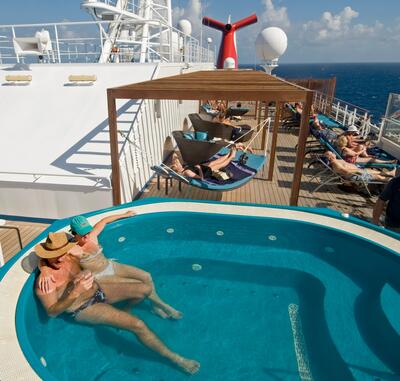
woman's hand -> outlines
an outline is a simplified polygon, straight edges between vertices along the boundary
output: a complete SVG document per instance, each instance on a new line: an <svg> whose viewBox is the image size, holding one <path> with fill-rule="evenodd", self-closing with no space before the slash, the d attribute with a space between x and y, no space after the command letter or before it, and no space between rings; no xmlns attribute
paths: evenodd
<svg viewBox="0 0 400 381"><path fill-rule="evenodd" d="M40 291L45 294L51 293L50 292L52 282L53 283L55 283L55 279L53 275L47 269L43 269L39 278L39 283L38 283Z"/></svg>

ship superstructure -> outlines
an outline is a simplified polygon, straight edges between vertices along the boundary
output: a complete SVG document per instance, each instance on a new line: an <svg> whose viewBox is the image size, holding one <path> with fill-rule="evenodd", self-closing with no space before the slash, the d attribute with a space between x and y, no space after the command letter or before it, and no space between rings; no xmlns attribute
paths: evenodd
<svg viewBox="0 0 400 381"><path fill-rule="evenodd" d="M98 1L86 0L80 5L93 16L93 21L0 26L0 62L1 132L0 147L2 166L0 173L0 214L36 217L57 218L111 205L109 140L106 92L107 88L169 76L195 70L213 69L214 52L200 46L199 40L172 26L170 0L113 1L105 0ZM151 176L150 166L161 161L168 152L163 148L171 130L180 128L186 114L198 110L198 102L148 101L135 100L118 102L118 115L121 165L127 167L124 200L129 201L143 188ZM126 142L127 133L134 134L134 145Z"/></svg>

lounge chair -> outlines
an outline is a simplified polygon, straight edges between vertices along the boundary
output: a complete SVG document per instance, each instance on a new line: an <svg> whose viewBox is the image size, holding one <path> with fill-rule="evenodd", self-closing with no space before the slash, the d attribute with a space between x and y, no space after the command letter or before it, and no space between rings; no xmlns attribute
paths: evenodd
<svg viewBox="0 0 400 381"><path fill-rule="evenodd" d="M325 186L333 185L337 185L352 184L366 191L369 197L372 197L369 187L369 185L383 185L387 183L379 181L366 181L361 179L357 180L351 179L350 177L346 177L339 174L334 170L327 159L323 156L319 156L311 163L310 163L309 167L314 164L318 164L322 165L322 170L321 170L309 178L310 181L317 179L319 183L311 192L312 193L317 191Z"/></svg>
<svg viewBox="0 0 400 381"><path fill-rule="evenodd" d="M226 111L226 117L229 118L233 117L234 116L240 116L240 117L246 114L249 110L248 108L240 107L229 107Z"/></svg>
<svg viewBox="0 0 400 381"><path fill-rule="evenodd" d="M206 140L201 140L189 139L185 137L185 133L182 131L173 131L172 134L176 142L181 153L182 158L185 163L189 165L196 165L203 162L207 161L224 147L228 144L224 140L213 142Z"/></svg>
<svg viewBox="0 0 400 381"><path fill-rule="evenodd" d="M241 187L251 180L264 165L266 158L265 156L246 153L247 159L245 164L240 164L240 157L244 153L240 151L236 153L235 161L234 159L226 168L233 174L233 177L227 180L219 180L212 178L202 179L187 178L177 173L170 168L163 166L153 166L152 168L158 177L165 177L167 182L169 179L175 179L179 181L198 188L214 191L229 191ZM215 159L222 155L226 154L229 151L225 148L223 148L209 160Z"/></svg>
<svg viewBox="0 0 400 381"><path fill-rule="evenodd" d="M209 141L216 137L227 140L234 140L238 142L245 142L249 141L252 137L254 132L249 125L242 125L234 126L227 124L222 123L203 120L199 114L189 114L189 118L192 124L195 131L200 131L208 133Z"/></svg>

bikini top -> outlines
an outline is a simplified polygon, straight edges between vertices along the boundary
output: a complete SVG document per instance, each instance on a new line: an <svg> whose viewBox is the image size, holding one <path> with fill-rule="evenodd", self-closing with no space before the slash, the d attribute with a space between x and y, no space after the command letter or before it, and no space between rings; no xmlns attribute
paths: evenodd
<svg viewBox="0 0 400 381"><path fill-rule="evenodd" d="M103 252L103 248L99 245L98 250L92 253L83 252L83 254L81 258L80 259L80 263L86 263L95 259L96 259L102 255L104 256Z"/></svg>

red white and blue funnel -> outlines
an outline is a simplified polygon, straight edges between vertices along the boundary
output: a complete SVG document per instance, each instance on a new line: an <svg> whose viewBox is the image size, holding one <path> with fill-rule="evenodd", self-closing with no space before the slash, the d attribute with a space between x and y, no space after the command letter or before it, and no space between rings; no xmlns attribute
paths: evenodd
<svg viewBox="0 0 400 381"><path fill-rule="evenodd" d="M257 18L256 14L255 14L234 23L230 23L230 16L227 24L214 20L208 17L203 17L202 24L215 29L220 30L223 34L219 51L217 66L218 69L229 68L238 68L238 59L236 47L236 39L235 32L239 29L257 22Z"/></svg>

